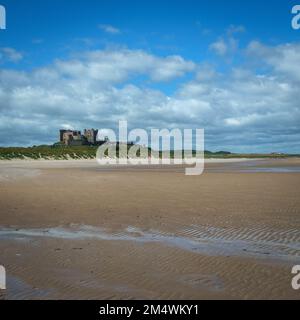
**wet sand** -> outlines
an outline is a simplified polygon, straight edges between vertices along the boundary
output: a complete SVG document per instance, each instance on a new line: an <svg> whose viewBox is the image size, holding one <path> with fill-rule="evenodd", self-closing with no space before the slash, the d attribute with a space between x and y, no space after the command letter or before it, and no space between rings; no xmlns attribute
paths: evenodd
<svg viewBox="0 0 300 320"><path fill-rule="evenodd" d="M300 292L291 288L291 267L300 261L300 159L285 159L281 160L208 161L204 174L200 176L185 176L181 166L127 167L100 167L93 161L0 161L0 265L5 265L7 272L7 290L1 293L2 298L11 299L209 299L300 299Z"/></svg>

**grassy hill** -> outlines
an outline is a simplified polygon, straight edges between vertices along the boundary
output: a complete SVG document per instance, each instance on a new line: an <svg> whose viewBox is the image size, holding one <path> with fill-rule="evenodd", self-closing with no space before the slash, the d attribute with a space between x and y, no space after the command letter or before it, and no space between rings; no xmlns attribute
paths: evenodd
<svg viewBox="0 0 300 320"><path fill-rule="evenodd" d="M0 160L25 159L52 159L57 160L80 159L91 159L95 158L96 154L97 146L67 146L59 144L28 147L0 147ZM219 151L217 152L205 151L205 158L276 158L295 157L300 155L276 154L239 154L231 153L227 151ZM171 152L171 158L173 153Z"/></svg>
<svg viewBox="0 0 300 320"><path fill-rule="evenodd" d="M89 146L35 146L26 148L18 147L14 147L0 148L0 160L23 159L53 159L57 160L80 159L91 159L95 158L97 147Z"/></svg>

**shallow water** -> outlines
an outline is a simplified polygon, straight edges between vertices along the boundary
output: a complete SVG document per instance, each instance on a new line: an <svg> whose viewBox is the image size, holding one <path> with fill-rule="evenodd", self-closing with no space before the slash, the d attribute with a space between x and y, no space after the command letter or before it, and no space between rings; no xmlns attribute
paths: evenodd
<svg viewBox="0 0 300 320"><path fill-rule="evenodd" d="M296 167L290 166L292 167L252 167L244 170L240 170L240 172L259 172L278 173L300 173L300 167Z"/></svg>
<svg viewBox="0 0 300 320"><path fill-rule="evenodd" d="M277 166L267 166L271 162L267 160L255 160L251 161L247 161L234 163L228 163L224 165L216 167L206 167L204 171L211 172L217 172L221 173L226 172L230 172L251 173L260 173L258 172L267 173L300 173L300 166L288 165L284 165L280 163L280 160L277 160Z"/></svg>
<svg viewBox="0 0 300 320"><path fill-rule="evenodd" d="M70 228L60 228L62 227L43 229L22 229L0 228L0 239L22 241L35 237L40 238L57 238L69 240L81 240L90 239L110 241L133 241L143 243L158 243L164 245L176 247L196 253L209 255L236 256L252 257L276 260L284 262L299 261L300 255L300 233L298 229L282 230L274 230L267 228L260 227L256 228L231 228L225 229L212 227L196 226L188 226L172 234L155 230L149 230L145 231L132 226L118 232L111 233L105 229L84 225L71 225Z"/></svg>
<svg viewBox="0 0 300 320"><path fill-rule="evenodd" d="M41 299L45 298L45 299L55 290L51 289L43 289L35 287L33 287L21 279L17 277L9 275L7 277L7 289L5 290L0 298L5 300L8 299L18 300L31 299L37 299L37 298Z"/></svg>

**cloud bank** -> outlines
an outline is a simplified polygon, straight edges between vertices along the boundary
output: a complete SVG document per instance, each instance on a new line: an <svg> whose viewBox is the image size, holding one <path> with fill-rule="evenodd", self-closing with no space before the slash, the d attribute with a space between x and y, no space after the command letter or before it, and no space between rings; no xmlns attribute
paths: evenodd
<svg viewBox="0 0 300 320"><path fill-rule="evenodd" d="M27 145L49 143L59 140L57 132L61 127L71 127L81 129L85 127L108 128L116 128L118 120L128 120L129 126L149 129L153 127L206 128L206 148L214 150L223 149L239 152L268 152L273 151L300 152L300 107L299 98L300 76L300 43L288 44L270 47L253 40L243 53L249 63L242 67L234 66L228 72L224 73L204 62L198 63L177 55L173 56L158 56L142 50L118 49L96 50L76 54L73 58L55 61L49 66L29 71L23 71L6 68L0 68L0 145ZM220 55L224 55L233 50L232 33L245 31L240 27L232 28L226 40L218 40L210 47ZM164 85L181 79L180 83L170 95L163 90ZM14 51L4 50L2 54L12 61L16 62L21 59Z"/></svg>

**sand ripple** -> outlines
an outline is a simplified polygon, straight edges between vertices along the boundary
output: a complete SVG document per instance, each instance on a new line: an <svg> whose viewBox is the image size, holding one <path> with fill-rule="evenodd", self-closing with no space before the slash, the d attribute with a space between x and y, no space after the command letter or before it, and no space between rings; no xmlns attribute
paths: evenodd
<svg viewBox="0 0 300 320"><path fill-rule="evenodd" d="M300 254L300 233L298 229L280 230L276 230L265 227L247 228L220 228L194 225L185 227L171 234L170 233L154 230L144 230L131 226L116 232L110 232L102 228L83 225L72 225L68 228L61 227L44 229L22 229L0 228L0 238L5 239L21 240L23 241L29 238L42 237L57 238L74 240L93 239L97 240L124 241L132 241L146 243L156 242L164 245L171 246L201 254L212 255L248 256L253 257L270 258L283 261L288 261L299 260Z"/></svg>

